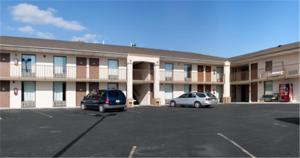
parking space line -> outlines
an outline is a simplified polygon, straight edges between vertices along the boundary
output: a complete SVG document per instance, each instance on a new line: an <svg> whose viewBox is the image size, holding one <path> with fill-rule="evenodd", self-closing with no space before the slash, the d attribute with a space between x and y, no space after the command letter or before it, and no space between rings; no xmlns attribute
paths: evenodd
<svg viewBox="0 0 300 158"><path fill-rule="evenodd" d="M132 148L128 157L128 158L132 158L135 151L137 147L138 146L132 146Z"/></svg>
<svg viewBox="0 0 300 158"><path fill-rule="evenodd" d="M218 133L216 134L220 136L231 143L237 147L242 151L248 155L252 158L256 158L256 157L244 148L238 144L234 141L224 135L220 133Z"/></svg>
<svg viewBox="0 0 300 158"><path fill-rule="evenodd" d="M49 118L53 118L54 117L50 115L42 112L36 111L35 110L33 111L41 115L45 116Z"/></svg>
<svg viewBox="0 0 300 158"><path fill-rule="evenodd" d="M287 126L282 124L276 123L274 123L272 124L277 126L284 127L289 127Z"/></svg>

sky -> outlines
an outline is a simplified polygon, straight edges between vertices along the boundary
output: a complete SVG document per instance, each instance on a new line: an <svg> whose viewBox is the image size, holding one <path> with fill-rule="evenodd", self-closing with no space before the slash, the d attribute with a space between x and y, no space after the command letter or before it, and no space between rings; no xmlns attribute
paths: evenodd
<svg viewBox="0 0 300 158"><path fill-rule="evenodd" d="M123 1L85 0L37 0L33 1L5 0L0 0L1 8L0 30L1 35L40 38L87 42L120 45L128 45L135 42L138 47L152 48L193 52L223 57L230 57L260 50L280 45L299 41L299 0L266 0L262 1L256 0L214 0L210 1L198 0L181 1L161 0L145 1L147 0L135 1L128 0Z"/></svg>

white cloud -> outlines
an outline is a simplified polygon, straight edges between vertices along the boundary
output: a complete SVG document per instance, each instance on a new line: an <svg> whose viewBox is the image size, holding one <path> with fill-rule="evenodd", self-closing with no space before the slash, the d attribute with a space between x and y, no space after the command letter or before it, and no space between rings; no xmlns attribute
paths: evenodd
<svg viewBox="0 0 300 158"><path fill-rule="evenodd" d="M61 17L59 17L55 16L56 10L52 8L48 8L47 10L42 10L37 6L31 4L25 3L21 3L17 5L12 7L10 11L12 16L14 20L24 22L22 23L35 24L47 24L51 25L68 30L71 30L80 31L85 29L86 28L79 23L75 21L69 21L65 20Z"/></svg>
<svg viewBox="0 0 300 158"><path fill-rule="evenodd" d="M28 24L27 26L19 27L18 30L19 31L23 33L27 33L28 34L33 35L40 38L51 39L55 37L50 33L48 32L43 32L36 30L30 26Z"/></svg>
<svg viewBox="0 0 300 158"><path fill-rule="evenodd" d="M19 26L18 31L25 33L33 33L34 31L34 30L31 26L27 25L27 26L20 27Z"/></svg>
<svg viewBox="0 0 300 158"><path fill-rule="evenodd" d="M97 36L98 35L92 34L84 34L84 35L79 37L77 36L73 36L71 40L74 41L88 42L91 43L98 43L97 38L96 40Z"/></svg>

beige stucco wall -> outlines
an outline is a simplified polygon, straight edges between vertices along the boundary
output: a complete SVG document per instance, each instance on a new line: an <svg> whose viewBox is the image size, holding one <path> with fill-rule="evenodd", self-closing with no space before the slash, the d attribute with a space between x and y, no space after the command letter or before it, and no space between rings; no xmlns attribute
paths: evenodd
<svg viewBox="0 0 300 158"><path fill-rule="evenodd" d="M66 85L66 107L76 107L76 83L74 82L67 82Z"/></svg>
<svg viewBox="0 0 300 158"><path fill-rule="evenodd" d="M39 77L53 77L53 55L51 54L36 54L36 76Z"/></svg>
<svg viewBox="0 0 300 158"><path fill-rule="evenodd" d="M21 82L19 81L15 81L14 84L12 80L10 83L10 108L21 108ZM17 88L18 90L18 92L16 96L14 93L14 88Z"/></svg>
<svg viewBox="0 0 300 158"><path fill-rule="evenodd" d="M254 62L254 63L256 62L258 63L258 77L260 76L259 74L264 73L265 71L265 62L268 61L272 61L273 65L273 71L280 71L282 67L282 62L285 68L288 73L288 74L299 73L299 62L300 64L299 57L299 53L293 53L291 54L279 55L274 57L264 58L260 60Z"/></svg>
<svg viewBox="0 0 300 158"><path fill-rule="evenodd" d="M36 82L36 107L39 108L49 108L53 107L53 82Z"/></svg>

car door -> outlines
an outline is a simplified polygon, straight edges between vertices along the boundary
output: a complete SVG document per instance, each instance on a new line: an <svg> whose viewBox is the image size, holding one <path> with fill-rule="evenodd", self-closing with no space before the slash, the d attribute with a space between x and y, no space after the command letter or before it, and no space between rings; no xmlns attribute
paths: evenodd
<svg viewBox="0 0 300 158"><path fill-rule="evenodd" d="M184 93L186 94L183 94L176 99L176 104L182 105L186 103L186 100L188 96L188 93Z"/></svg>
<svg viewBox="0 0 300 158"><path fill-rule="evenodd" d="M189 105L194 105L194 103L196 99L196 95L193 93L189 93L187 98L186 99L186 103L184 104Z"/></svg>
<svg viewBox="0 0 300 158"><path fill-rule="evenodd" d="M96 94L92 94L91 97L90 102L91 106L99 106L100 100L99 94L97 92Z"/></svg>

